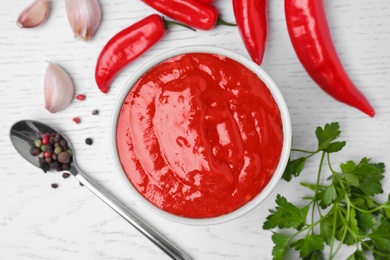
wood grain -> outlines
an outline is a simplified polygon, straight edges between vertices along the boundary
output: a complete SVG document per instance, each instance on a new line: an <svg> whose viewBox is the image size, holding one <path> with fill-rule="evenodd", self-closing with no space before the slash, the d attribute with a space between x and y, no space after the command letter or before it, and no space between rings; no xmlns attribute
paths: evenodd
<svg viewBox="0 0 390 260"><path fill-rule="evenodd" d="M25 119L35 119L51 124L65 133L74 144L80 166L103 187L152 224L196 259L271 259L272 242L270 232L262 230L262 224L278 193L297 201L305 191L299 185L297 181L289 183L281 181L264 203L248 214L229 223L207 227L187 226L168 221L150 212L131 196L115 169L110 150L110 127L113 108L122 87L137 68L155 56L175 47L200 44L224 47L248 57L236 28L219 26L213 30L193 32L179 27L172 27L165 38L142 57L123 70L115 80L108 95L103 95L96 87L93 76L97 55L111 36L145 16L155 12L140 1L130 0L101 0L104 18L95 39L87 43L74 39L66 16L64 1L50 1L50 14L46 23L36 29L19 29L15 22L18 15L31 0L0 1L0 108L0 259L89 259L93 260L148 259L169 259L168 257L119 217L73 178L63 179L60 175L42 173L39 169L32 167L17 154L10 143L9 130L14 121ZM269 1L269 35L266 55L263 67L276 82L284 96L289 108L293 127L294 147L309 148L315 146L314 130L316 126L335 121L340 122L343 139L347 141L347 148L333 159L335 164L350 159L359 160L363 155L390 165L390 26L390 6L388 0L326 0L326 9L334 41L342 61L351 77L375 108L378 115L371 118L330 98L312 82L300 64L289 42L284 17L283 0ZM87 95L86 101L75 100L66 110L52 115L44 109L43 82L47 61L57 62L69 72L76 86L76 92ZM234 21L230 0L215 0L215 4L219 9L223 18L228 21ZM313 179L316 165L313 161L301 179ZM88 147L83 140L88 137L93 138L94 144ZM390 189L390 177L384 179L385 191ZM83 121L78 125L71 122L76 115ZM93 109L98 109L101 114L94 116L90 115ZM340 252L342 258L346 258L350 250ZM59 183L58 189L51 189L51 183Z"/></svg>

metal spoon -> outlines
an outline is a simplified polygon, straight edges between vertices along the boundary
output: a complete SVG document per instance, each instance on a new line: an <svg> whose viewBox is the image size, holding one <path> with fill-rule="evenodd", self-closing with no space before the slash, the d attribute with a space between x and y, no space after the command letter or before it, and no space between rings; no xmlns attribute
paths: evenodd
<svg viewBox="0 0 390 260"><path fill-rule="evenodd" d="M132 225L166 253L173 259L191 259L191 257L177 247L160 234L152 227L126 208L118 201L101 188L91 179L80 170L77 165L73 148L70 142L60 133L54 129L40 122L29 120L23 120L16 123L11 127L10 136L12 142L16 150L28 161L35 166L40 167L38 157L30 154L30 149L34 141L35 140L45 133L59 133L68 143L69 148L73 150L73 161L70 170L64 172L69 172L74 176L86 187Z"/></svg>

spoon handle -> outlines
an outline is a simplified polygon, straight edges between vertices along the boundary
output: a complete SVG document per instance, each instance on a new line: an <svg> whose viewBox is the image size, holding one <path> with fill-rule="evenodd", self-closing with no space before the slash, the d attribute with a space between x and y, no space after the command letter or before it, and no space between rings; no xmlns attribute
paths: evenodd
<svg viewBox="0 0 390 260"><path fill-rule="evenodd" d="M80 182L109 206L127 221L138 230L173 259L187 260L191 260L191 257L189 256L175 245L170 242L152 227L133 213L124 207L121 203L106 192L102 189L91 179L83 173L79 171L75 176Z"/></svg>

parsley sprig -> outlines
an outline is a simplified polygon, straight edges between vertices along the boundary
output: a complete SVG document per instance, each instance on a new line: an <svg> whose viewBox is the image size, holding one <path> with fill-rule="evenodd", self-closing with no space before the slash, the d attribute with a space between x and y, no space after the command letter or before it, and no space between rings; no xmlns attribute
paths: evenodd
<svg viewBox="0 0 390 260"><path fill-rule="evenodd" d="M304 168L306 161L316 155L320 157L316 183L301 182L301 185L309 189L314 194L302 198L308 203L302 207L295 205L282 196L278 194L276 198L277 207L271 211L263 225L263 229L269 230L273 229L272 239L274 243L272 254L274 260L283 259L289 247L298 251L302 259L324 259L323 250L328 249L328 259L334 259L343 245L350 246L354 245L356 249L347 260L357 260L366 259L364 251L372 251L375 260L390 259L390 195L385 203L381 203L374 199L376 195L384 193L381 182L384 177L385 164L381 163L372 163L370 159L364 158L356 162L351 160L340 164L340 170L333 169L329 155L340 151L346 145L346 141L336 141L341 133L338 122L327 124L323 128L317 127L315 134L318 140L318 146L316 150L312 151L297 149L291 149L292 153L304 155L295 159L290 158L282 178L287 181L300 175ZM324 181L322 177L325 165L328 165L330 176Z"/></svg>

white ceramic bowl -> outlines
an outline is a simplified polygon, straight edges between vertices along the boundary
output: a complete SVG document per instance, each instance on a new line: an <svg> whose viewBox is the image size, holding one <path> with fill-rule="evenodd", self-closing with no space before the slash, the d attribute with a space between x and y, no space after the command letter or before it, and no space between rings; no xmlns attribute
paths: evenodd
<svg viewBox="0 0 390 260"><path fill-rule="evenodd" d="M133 196L137 198L143 205L167 219L185 224L194 225L211 225L226 222L237 218L249 212L259 205L271 192L275 187L280 179L286 166L289 157L291 145L291 124L288 109L280 91L274 82L263 69L250 60L232 51L218 47L200 45L202 46L190 46L178 48L166 52L154 58L137 70L125 85L116 103L112 119L110 137L111 149L115 164L125 184L129 189ZM116 142L116 131L118 119L121 107L124 100L133 86L138 80L142 76L151 69L160 63L172 57L182 54L195 52L202 53L208 53L222 55L230 58L242 64L257 75L267 86L272 94L274 99L280 110L283 127L284 140L280 160L276 170L273 176L269 182L261 192L256 197L246 204L233 212L213 218L188 218L175 215L162 210L151 203L138 192L128 179L120 163Z"/></svg>

